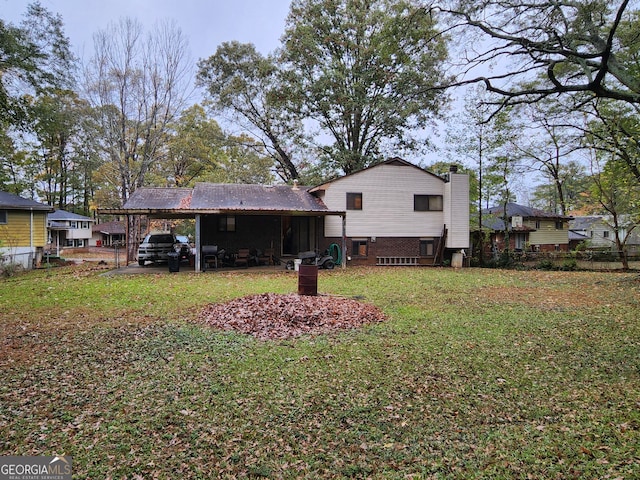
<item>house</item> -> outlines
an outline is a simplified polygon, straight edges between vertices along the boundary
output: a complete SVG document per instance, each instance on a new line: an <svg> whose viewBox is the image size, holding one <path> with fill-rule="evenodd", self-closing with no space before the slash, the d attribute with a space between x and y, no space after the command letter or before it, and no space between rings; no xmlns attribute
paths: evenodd
<svg viewBox="0 0 640 480"><path fill-rule="evenodd" d="M295 185L266 186L262 185L197 183L194 188L140 188L133 193L122 209L104 209L99 213L125 215L144 215L150 218L195 219L196 271L201 267L202 248L214 246L232 254L241 249L272 250L279 259L293 258L301 252L314 250L323 251L331 246L339 248L343 264L388 265L406 265L433 264L447 254L469 247L469 177L452 170L444 179L401 159L396 158L312 188ZM140 240L129 239L129 251Z"/></svg>
<svg viewBox="0 0 640 480"><path fill-rule="evenodd" d="M310 192L316 195L332 210L346 209L346 239L347 257L352 264L369 265L410 265L440 263L444 257L450 258L451 252L469 248L469 179L467 174L458 174L454 167L444 179L399 158L393 158L382 163L312 188ZM325 217L323 246L341 240L341 226L335 217Z"/></svg>
<svg viewBox="0 0 640 480"><path fill-rule="evenodd" d="M124 222L120 221L112 221L92 225L92 236L89 242L89 246L108 247L116 245L124 245L126 238L126 231Z"/></svg>
<svg viewBox="0 0 640 480"><path fill-rule="evenodd" d="M584 242L590 248L600 249L617 250L613 222L609 216L599 215L594 216L578 216L571 220L569 224L569 231L571 248L575 249L579 244ZM640 251L640 232L638 228L630 229L634 224L629 215L620 215L619 222L623 228L620 230L620 237L623 241L626 239L627 252L631 254L635 254Z"/></svg>
<svg viewBox="0 0 640 480"><path fill-rule="evenodd" d="M573 217L558 214L520 205L515 203L506 203L506 227L505 223L505 211L504 206L496 206L482 211L483 216L482 223L483 227L490 230L490 237L486 250L499 251L507 250L516 251L538 251L542 252L569 251L569 222ZM509 232L509 246L505 245L505 232Z"/></svg>
<svg viewBox="0 0 640 480"><path fill-rule="evenodd" d="M87 247L92 236L92 227L94 220L89 217L84 216L62 210L56 210L47 216L47 228L49 232L49 240L52 249L59 253L60 248L69 247Z"/></svg>
<svg viewBox="0 0 640 480"><path fill-rule="evenodd" d="M0 191L0 263L5 264L17 264L29 269L41 263L47 239L47 213L54 211L52 207L5 192Z"/></svg>

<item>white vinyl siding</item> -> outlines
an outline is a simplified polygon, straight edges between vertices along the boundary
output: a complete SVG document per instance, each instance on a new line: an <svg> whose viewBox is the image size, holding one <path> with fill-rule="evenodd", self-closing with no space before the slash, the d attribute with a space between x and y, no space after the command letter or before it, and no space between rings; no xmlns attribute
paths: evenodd
<svg viewBox="0 0 640 480"><path fill-rule="evenodd" d="M449 182L445 184L445 194L444 201L445 221L448 231L445 246L452 249L468 249L470 245L469 216L470 217L469 179L468 175L453 173L449 173Z"/></svg>
<svg viewBox="0 0 640 480"><path fill-rule="evenodd" d="M347 192L362 192L363 210L349 210L347 214L346 233L347 237L440 237L445 221L444 211L414 211L414 195L445 195L444 181L436 176L410 166L380 165L337 180L328 185L323 200L330 210L344 210ZM340 237L342 233L341 218L325 217L325 235L331 237Z"/></svg>
<svg viewBox="0 0 640 480"><path fill-rule="evenodd" d="M615 236L613 230L608 226L602 222L595 222L591 227L592 242L590 243L595 247L610 247L614 245L615 240ZM608 233L608 236L604 235Z"/></svg>

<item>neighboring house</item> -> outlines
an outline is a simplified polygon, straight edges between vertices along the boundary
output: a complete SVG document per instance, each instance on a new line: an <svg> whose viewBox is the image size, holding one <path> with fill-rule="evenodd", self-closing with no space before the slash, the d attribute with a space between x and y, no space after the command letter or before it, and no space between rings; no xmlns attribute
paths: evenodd
<svg viewBox="0 0 640 480"><path fill-rule="evenodd" d="M569 229L571 248L575 248L583 241L589 248L617 250L615 236L615 232L612 226L612 222L608 216L599 215L597 216L579 216L570 221ZM630 232L629 236L626 240L627 249L628 253L634 254L640 251L640 227L636 227ZM627 229L620 230L620 238L623 240L627 237ZM623 215L619 218L624 225L625 219L629 219L629 215Z"/></svg>
<svg viewBox="0 0 640 480"><path fill-rule="evenodd" d="M353 264L432 264L453 252L469 247L469 189L468 176L453 171L442 178L401 159L396 158L347 176L342 177L313 188L282 185L276 186L198 183L194 188L139 188L131 196L122 209L104 209L99 213L125 215L144 215L153 218L195 219L196 269L200 267L202 247L215 246L233 254L244 248L260 250L272 249L278 258L293 258L300 252L312 250L323 251L333 244L340 246L344 263L348 260ZM139 239L129 239L129 252Z"/></svg>
<svg viewBox="0 0 640 480"><path fill-rule="evenodd" d="M548 252L569 250L569 222L573 217L553 213L513 203L507 203L506 214L507 222L505 227L504 206L498 206L483 210L483 227L490 230L490 239L486 247L487 251L502 251L507 249L505 242L505 232L509 232L509 244L508 249L512 251L537 251Z"/></svg>
<svg viewBox="0 0 640 480"><path fill-rule="evenodd" d="M47 220L47 228L49 232L49 240L50 248L54 249L59 253L60 248L69 247L87 247L92 236L92 227L94 220L89 217L84 216L62 210L57 210L49 214Z"/></svg>
<svg viewBox="0 0 640 480"><path fill-rule="evenodd" d="M309 190L316 195L332 210L346 209L346 240L347 254L353 264L379 265L440 263L445 258L451 258L452 251L469 249L469 179L467 174L459 174L454 166L444 179L399 158L394 158L366 169L335 179ZM324 244L340 242L342 231L338 218L326 216L324 228Z"/></svg>
<svg viewBox="0 0 640 480"><path fill-rule="evenodd" d="M124 222L120 221L112 221L110 222L100 223L92 226L92 237L89 242L89 246L108 247L116 245L124 245L126 238L126 231Z"/></svg>
<svg viewBox="0 0 640 480"><path fill-rule="evenodd" d="M5 192L0 192L0 262L6 264L19 264L28 270L41 263L47 238L47 213L54 211L52 207Z"/></svg>

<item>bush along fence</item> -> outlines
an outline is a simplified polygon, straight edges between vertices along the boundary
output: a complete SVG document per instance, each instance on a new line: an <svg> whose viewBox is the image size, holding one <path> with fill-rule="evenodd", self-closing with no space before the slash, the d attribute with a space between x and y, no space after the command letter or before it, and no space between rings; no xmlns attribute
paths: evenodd
<svg viewBox="0 0 640 480"><path fill-rule="evenodd" d="M623 270L624 266L622 252L608 250L604 251L590 250L583 251L561 252L536 252L514 251L503 251L484 259L482 265L477 258L472 259L471 266L481 266L491 268L529 268L543 270L562 270L566 271L577 270ZM626 259L630 269L640 269L640 254L631 255L627 253Z"/></svg>

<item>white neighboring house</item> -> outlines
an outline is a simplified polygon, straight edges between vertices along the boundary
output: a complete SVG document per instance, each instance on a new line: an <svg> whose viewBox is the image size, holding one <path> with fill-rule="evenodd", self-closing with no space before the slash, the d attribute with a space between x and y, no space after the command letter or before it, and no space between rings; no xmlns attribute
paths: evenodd
<svg viewBox="0 0 640 480"><path fill-rule="evenodd" d="M458 174L455 167L443 178L399 158L393 158L384 162L325 183L309 190L323 201L330 210L346 210L346 237L347 257L351 264L372 265L411 265L440 263L444 259L450 258L453 253L469 249L470 242L469 225L469 177L465 174ZM327 216L324 221L324 241L339 243L342 230L340 218Z"/></svg>
<svg viewBox="0 0 640 480"><path fill-rule="evenodd" d="M49 249L54 251L59 255L61 248L68 247L87 247L92 236L92 227L94 220L89 217L84 216L62 210L57 210L47 216L47 221L48 239Z"/></svg>
<svg viewBox="0 0 640 480"><path fill-rule="evenodd" d="M598 216L584 216L576 217L570 223L570 234L577 244L581 240L585 241L591 248L600 248L616 250L615 232L612 226L613 222L609 216L600 215ZM626 241L627 249L627 253L634 254L640 252L640 227L637 226L629 232L629 237ZM627 227L620 230L620 238L624 241L628 234L629 226L633 225L629 215L621 215L619 220L622 225Z"/></svg>

